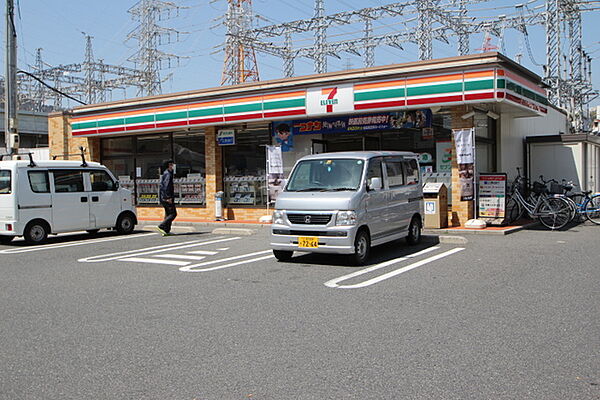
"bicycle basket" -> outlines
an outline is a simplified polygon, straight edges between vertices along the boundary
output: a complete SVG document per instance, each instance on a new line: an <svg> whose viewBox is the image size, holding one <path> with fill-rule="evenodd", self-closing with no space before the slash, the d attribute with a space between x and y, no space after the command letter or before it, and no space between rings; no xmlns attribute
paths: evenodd
<svg viewBox="0 0 600 400"><path fill-rule="evenodd" d="M563 186L557 183L553 182L550 183L550 188L549 190L550 194L562 194L564 193L564 189Z"/></svg>
<svg viewBox="0 0 600 400"><path fill-rule="evenodd" d="M533 183L532 190L533 193L538 194L544 193L546 189L546 187L545 185L537 181Z"/></svg>

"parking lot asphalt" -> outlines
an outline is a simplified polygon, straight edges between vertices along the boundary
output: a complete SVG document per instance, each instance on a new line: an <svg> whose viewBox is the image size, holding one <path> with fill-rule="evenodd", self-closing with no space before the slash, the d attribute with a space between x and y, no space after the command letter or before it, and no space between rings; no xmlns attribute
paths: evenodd
<svg viewBox="0 0 600 400"><path fill-rule="evenodd" d="M31 247L18 240L0 248L0 292L2 308L0 382L0 399L340 399L484 399L600 399L600 326L598 249L600 227L581 225L564 232L525 231L505 237L470 237L467 244L445 244L431 236L414 248L401 241L374 248L368 266L349 267L342 256L299 254L287 263L277 262L271 254L266 229L251 236L218 235L207 232L184 232L166 238L147 230L128 236L75 234L52 237L47 245Z"/></svg>

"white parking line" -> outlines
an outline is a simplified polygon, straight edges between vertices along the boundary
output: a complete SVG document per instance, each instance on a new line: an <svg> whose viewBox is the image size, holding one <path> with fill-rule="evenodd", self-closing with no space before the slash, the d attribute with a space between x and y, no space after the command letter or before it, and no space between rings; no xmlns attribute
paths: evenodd
<svg viewBox="0 0 600 400"><path fill-rule="evenodd" d="M186 253L191 254L209 255L214 255L218 254L218 251L197 250L194 251L189 251Z"/></svg>
<svg viewBox="0 0 600 400"><path fill-rule="evenodd" d="M339 282L351 278L353 274L351 274L326 282L325 285L333 288L348 289L361 288L369 286L411 270L421 266L464 250L464 248L455 248L433 256L401 268L357 284L351 285L338 285ZM407 259L409 257L402 257L397 259L382 263L388 266ZM423 254L423 252L413 254L411 258L420 253Z"/></svg>
<svg viewBox="0 0 600 400"><path fill-rule="evenodd" d="M37 251L57 249L60 248L77 246L105 242L121 240L132 239L153 235L157 235L157 233L148 233L144 234L139 234L124 236L105 238L101 238L75 241L67 243L49 244L43 245L39 245L34 247L16 248L7 249L0 251L0 254L13 254Z"/></svg>
<svg viewBox="0 0 600 400"><path fill-rule="evenodd" d="M237 256L229 257L222 259L209 261L197 264L185 266L179 269L182 272L203 272L212 271L244 264L248 264L254 262L266 259L273 257L272 253L269 255L251 259L247 259L237 262L208 268L200 269L196 269L198 268L223 262L232 261L268 253L271 253L271 250L266 250Z"/></svg>
<svg viewBox="0 0 600 400"><path fill-rule="evenodd" d="M372 266L338 278L333 279L324 283L326 286L334 288L339 287L338 283L373 271L389 266L408 259L417 257L435 250L440 249L437 245L412 254L394 259Z"/></svg>
<svg viewBox="0 0 600 400"><path fill-rule="evenodd" d="M198 240L188 242L168 244L168 245L155 246L147 248L119 252L83 258L78 260L80 262L86 262L90 263L111 261L129 257L133 257L153 254L187 248L207 245L240 239L240 237L233 237L229 238L220 238L213 240L204 241Z"/></svg>
<svg viewBox="0 0 600 400"><path fill-rule="evenodd" d="M194 261L198 261L207 258L204 256L193 256L189 255L171 254L156 254L158 255L154 255L154 257L173 259L177 259Z"/></svg>
<svg viewBox="0 0 600 400"><path fill-rule="evenodd" d="M184 266L189 264L192 262L187 261L163 260L155 258L146 258L133 257L129 258L123 258L118 261L136 262L140 263L163 264L177 266Z"/></svg>

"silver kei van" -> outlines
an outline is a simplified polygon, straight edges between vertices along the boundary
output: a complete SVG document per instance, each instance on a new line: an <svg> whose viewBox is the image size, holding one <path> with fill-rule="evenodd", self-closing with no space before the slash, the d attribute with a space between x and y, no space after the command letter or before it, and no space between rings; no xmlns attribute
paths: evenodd
<svg viewBox="0 0 600 400"><path fill-rule="evenodd" d="M366 263L371 247L404 237L409 244L417 244L421 238L423 209L423 197L417 155L410 152L389 152L365 151L352 152L326 153L302 157L294 167L284 191L277 198L271 227L271 247L276 258L280 261L290 260L294 251L345 254L349 255L352 263L360 265Z"/></svg>

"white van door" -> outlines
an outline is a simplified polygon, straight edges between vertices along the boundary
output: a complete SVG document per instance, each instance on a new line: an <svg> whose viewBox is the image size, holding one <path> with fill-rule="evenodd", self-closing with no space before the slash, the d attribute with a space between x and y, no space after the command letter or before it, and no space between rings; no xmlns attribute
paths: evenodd
<svg viewBox="0 0 600 400"><path fill-rule="evenodd" d="M52 221L51 223L53 232L64 232L91 229L90 220L90 212L89 193L85 191L83 170L61 169L51 170L52 178Z"/></svg>
<svg viewBox="0 0 600 400"><path fill-rule="evenodd" d="M89 177L90 191L89 195L90 199L90 219L93 228L107 228L116 226L117 218L121 210L121 203L123 200L118 190L118 185L106 170L91 170L86 175Z"/></svg>
<svg viewBox="0 0 600 400"><path fill-rule="evenodd" d="M389 189L388 204L390 217L388 221L388 227L392 230L392 234L400 234L408 228L406 224L406 206L408 202L408 197L405 183L405 179L403 167L403 157L385 157L385 167Z"/></svg>
<svg viewBox="0 0 600 400"><path fill-rule="evenodd" d="M382 157L370 159L367 171L367 185L370 185L372 177L378 177L384 185L381 189L375 190L368 190L366 197L367 224L371 233L371 242L381 239L384 235L387 228L388 213L387 200L387 191L385 186L385 182L383 178L382 161Z"/></svg>
<svg viewBox="0 0 600 400"><path fill-rule="evenodd" d="M423 197L422 194L422 189L420 181L420 176L419 165L416 159L407 159L403 162L405 181L405 190L407 202L403 211L403 223L408 228L413 215L421 213L421 206Z"/></svg>
<svg viewBox="0 0 600 400"><path fill-rule="evenodd" d="M48 171L36 168L28 169L23 168L19 170L19 182L18 186L19 190L19 201L18 205L19 213L19 220L21 224L21 229L25 229L25 224L34 219L43 219L52 225L52 198L50 186L50 180Z"/></svg>

